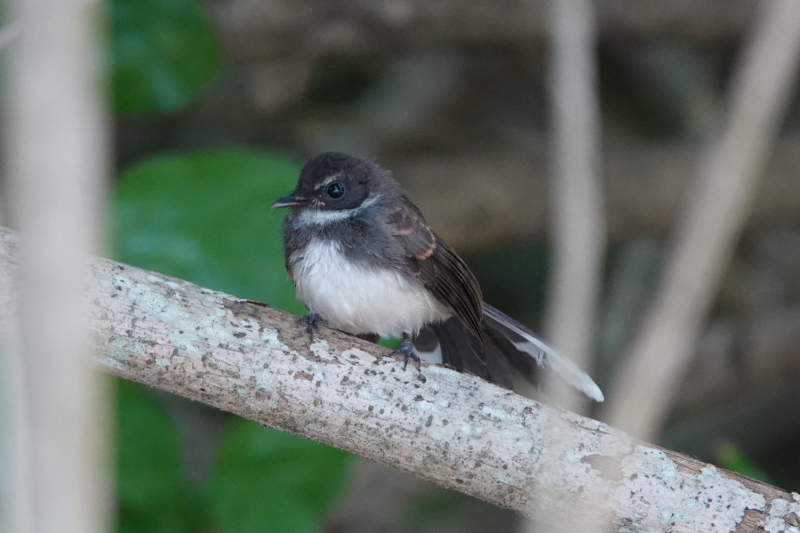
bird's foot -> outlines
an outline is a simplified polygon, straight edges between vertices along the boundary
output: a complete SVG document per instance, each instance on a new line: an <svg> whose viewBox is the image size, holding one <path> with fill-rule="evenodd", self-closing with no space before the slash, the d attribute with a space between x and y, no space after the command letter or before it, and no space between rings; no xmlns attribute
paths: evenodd
<svg viewBox="0 0 800 533"><path fill-rule="evenodd" d="M307 332L313 341L314 334L318 329L320 324L322 324L325 320L317 313L311 313L304 316L299 319L298 323L305 326Z"/></svg>
<svg viewBox="0 0 800 533"><path fill-rule="evenodd" d="M404 355L404 363L403 370L406 370L409 360L413 360L418 372L421 368L421 363L420 359L414 351L413 346L410 339L405 338L402 342L400 347L392 352L392 355Z"/></svg>

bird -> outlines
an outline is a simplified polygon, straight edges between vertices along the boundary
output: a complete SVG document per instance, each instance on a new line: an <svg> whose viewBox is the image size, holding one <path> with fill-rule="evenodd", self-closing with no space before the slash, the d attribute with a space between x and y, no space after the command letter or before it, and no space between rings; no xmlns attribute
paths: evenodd
<svg viewBox="0 0 800 533"><path fill-rule="evenodd" d="M281 227L286 268L298 296L310 312L299 320L311 335L322 324L375 342L382 337L403 339L396 352L419 365L420 359L467 372L509 389L513 389L512 367L535 381L549 367L568 384L599 403L604 395L592 379L570 359L553 349L527 328L484 301L478 281L458 254L429 227L422 213L389 173L373 161L337 152L325 152L312 157L300 171L296 188L287 196L276 201L271 207L289 209Z"/></svg>

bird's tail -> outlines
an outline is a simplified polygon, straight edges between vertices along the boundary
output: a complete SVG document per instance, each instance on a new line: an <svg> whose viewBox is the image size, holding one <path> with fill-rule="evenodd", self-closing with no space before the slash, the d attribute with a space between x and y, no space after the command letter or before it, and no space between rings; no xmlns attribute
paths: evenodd
<svg viewBox="0 0 800 533"><path fill-rule="evenodd" d="M415 349L420 358L432 363L443 363L463 372L467 372L507 388L512 388L511 366L533 381L537 381L545 369L550 368L564 381L595 401L602 402L605 396L591 378L571 360L550 347L527 328L484 302L482 327L484 339L484 353L482 357L475 353L460 322L454 316L443 323L424 327L414 340Z"/></svg>

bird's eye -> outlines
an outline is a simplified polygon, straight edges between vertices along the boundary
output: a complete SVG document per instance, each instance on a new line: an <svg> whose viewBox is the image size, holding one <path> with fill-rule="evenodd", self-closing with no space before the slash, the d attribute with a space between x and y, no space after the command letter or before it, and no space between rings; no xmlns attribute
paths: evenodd
<svg viewBox="0 0 800 533"><path fill-rule="evenodd" d="M329 197L333 199L339 199L344 195L345 191L345 187L343 183L339 182L334 182L327 187L326 192Z"/></svg>

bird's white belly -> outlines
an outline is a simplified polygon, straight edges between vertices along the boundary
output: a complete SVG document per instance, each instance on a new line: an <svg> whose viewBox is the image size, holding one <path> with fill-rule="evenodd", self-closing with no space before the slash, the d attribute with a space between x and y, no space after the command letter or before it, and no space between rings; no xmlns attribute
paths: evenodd
<svg viewBox="0 0 800 533"><path fill-rule="evenodd" d="M303 250L295 252L290 258L293 279L297 289L298 298L312 311L322 316L331 327L355 334L375 333L383 337L399 337L404 333L415 334L423 325L447 319L451 313L423 287L408 280L392 270L363 267L346 259L337 242L314 240Z"/></svg>

